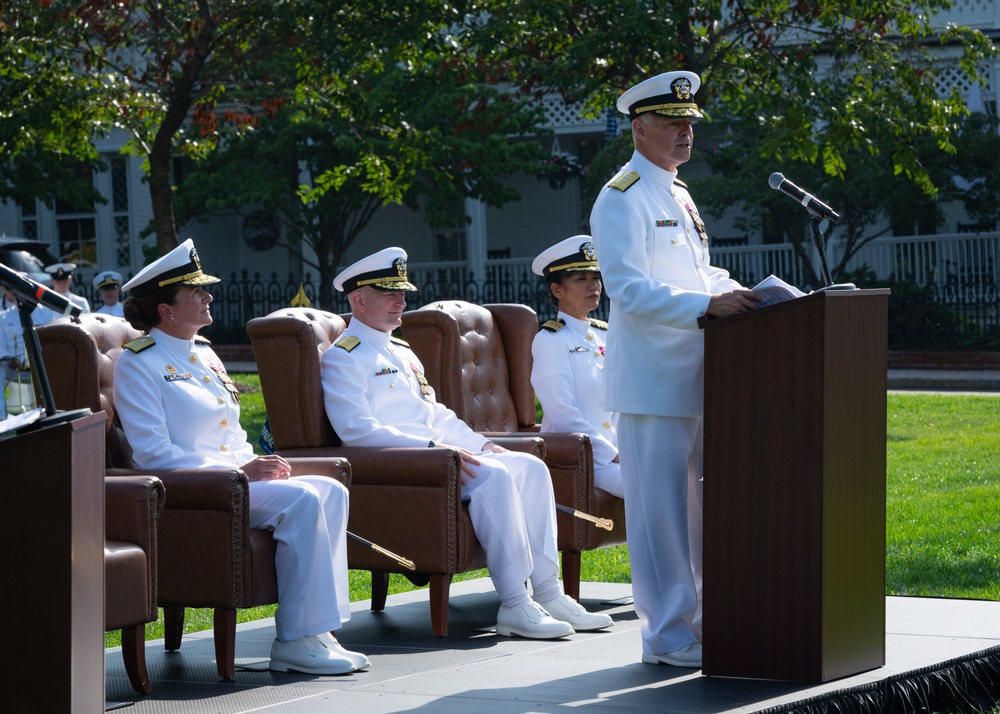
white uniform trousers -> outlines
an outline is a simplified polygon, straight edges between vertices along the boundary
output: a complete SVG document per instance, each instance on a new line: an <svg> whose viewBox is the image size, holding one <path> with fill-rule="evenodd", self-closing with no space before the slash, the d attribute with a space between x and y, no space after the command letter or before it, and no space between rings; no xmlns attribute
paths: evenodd
<svg viewBox="0 0 1000 714"><path fill-rule="evenodd" d="M332 479L318 476L300 476L285 480L255 481L250 483L250 524L252 528L273 529L273 537L277 541L276 566L279 602L275 617L276 637L284 642L339 629L350 617L346 543L346 530L348 519L348 491L342 484Z"/></svg>
<svg viewBox="0 0 1000 714"><path fill-rule="evenodd" d="M473 467L477 478L468 478L462 490L463 500L469 500L470 515L477 538L485 550L490 576L501 602L508 606L522 601L527 594L523 584L530 580L534 594L545 601L562 593L558 575L559 571L554 493L548 469L540 459L529 454L508 451L501 453L488 452L475 455L482 465Z"/></svg>
<svg viewBox="0 0 1000 714"><path fill-rule="evenodd" d="M613 462L605 466L594 468L594 481L595 487L620 498L624 498L624 490L621 472L621 465L617 462Z"/></svg>
<svg viewBox="0 0 1000 714"><path fill-rule="evenodd" d="M642 648L644 654L666 654L701 640L702 566L702 509L703 417L665 417L622 413L619 418L619 450L625 493L626 529L632 579L634 607L641 621Z"/></svg>

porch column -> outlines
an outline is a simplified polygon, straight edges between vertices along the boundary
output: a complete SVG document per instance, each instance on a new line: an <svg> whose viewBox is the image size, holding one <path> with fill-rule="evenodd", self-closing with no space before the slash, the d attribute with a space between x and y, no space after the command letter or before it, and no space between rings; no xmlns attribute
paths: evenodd
<svg viewBox="0 0 1000 714"><path fill-rule="evenodd" d="M486 206L480 199L466 198L464 204L465 213L471 220L466 229L466 245L467 263L469 271L473 273L476 280L481 283L486 275L487 239Z"/></svg>

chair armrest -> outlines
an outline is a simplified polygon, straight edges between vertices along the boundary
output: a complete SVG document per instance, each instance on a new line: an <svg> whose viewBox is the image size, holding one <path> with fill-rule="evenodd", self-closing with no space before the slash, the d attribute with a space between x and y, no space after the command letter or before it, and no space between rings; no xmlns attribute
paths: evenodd
<svg viewBox="0 0 1000 714"><path fill-rule="evenodd" d="M279 454L289 460L306 457L326 459L335 456L346 460L350 463L351 485L377 486L381 485L396 486L403 484L412 487L449 486L453 475L459 471L461 460L458 451L449 447L427 448L399 447L326 447L317 448L279 450Z"/></svg>
<svg viewBox="0 0 1000 714"><path fill-rule="evenodd" d="M248 480L245 474L238 469L204 468L206 469L175 469L159 470L107 469L106 476L140 475L154 475L162 481L168 495L165 510L216 510L231 511L236 501L245 502L248 495Z"/></svg>
<svg viewBox="0 0 1000 714"><path fill-rule="evenodd" d="M543 438L536 436L514 432L478 432L483 436L490 439L493 443L508 450L531 454L543 460L547 460L547 445Z"/></svg>
<svg viewBox="0 0 1000 714"><path fill-rule="evenodd" d="M155 554L156 524L164 503L165 493L164 486L158 478L146 475L111 478L105 478L105 517L106 521L105 534L106 539L137 544L148 554Z"/></svg>
<svg viewBox="0 0 1000 714"><path fill-rule="evenodd" d="M594 489L593 452L589 436L582 433L545 432L539 435L545 441L546 461L551 475L556 502L583 511L590 512L593 506L592 502Z"/></svg>
<svg viewBox="0 0 1000 714"><path fill-rule="evenodd" d="M352 471L350 462L345 457L332 457L318 458L311 455L307 457L290 457L286 459L290 465L293 476L306 475L314 475L325 476L341 482L345 486L349 488L352 480Z"/></svg>

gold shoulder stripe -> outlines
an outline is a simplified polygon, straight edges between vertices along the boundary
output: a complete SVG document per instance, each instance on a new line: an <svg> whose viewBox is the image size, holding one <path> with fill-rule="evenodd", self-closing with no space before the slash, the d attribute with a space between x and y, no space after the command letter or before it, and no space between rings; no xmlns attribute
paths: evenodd
<svg viewBox="0 0 1000 714"><path fill-rule="evenodd" d="M612 181L607 184L610 187L624 192L641 178L637 171L629 171L615 177Z"/></svg>
<svg viewBox="0 0 1000 714"><path fill-rule="evenodd" d="M542 324L542 329L553 332L557 332L565 326L565 322L561 318L549 320Z"/></svg>
<svg viewBox="0 0 1000 714"><path fill-rule="evenodd" d="M155 339L150 336L146 335L130 341L124 344L123 347L133 352L138 353L145 349L146 349L155 345Z"/></svg>
<svg viewBox="0 0 1000 714"><path fill-rule="evenodd" d="M360 340L357 336L351 335L343 337L335 343L335 346L343 349L348 352L350 352L360 344Z"/></svg>
<svg viewBox="0 0 1000 714"><path fill-rule="evenodd" d="M203 344L210 345L211 341L207 338L203 336L197 334L194 341Z"/></svg>
<svg viewBox="0 0 1000 714"><path fill-rule="evenodd" d="M688 189L688 188L687 184L682 181L678 179L674 179L673 183L683 188Z"/></svg>
<svg viewBox="0 0 1000 714"><path fill-rule="evenodd" d="M604 321L596 319L591 318L589 321L591 325L595 328L600 329L606 331L608 330L608 323Z"/></svg>
<svg viewBox="0 0 1000 714"><path fill-rule="evenodd" d="M394 336L390 336L390 341L394 343L408 348L410 347L409 343L405 341L400 338Z"/></svg>

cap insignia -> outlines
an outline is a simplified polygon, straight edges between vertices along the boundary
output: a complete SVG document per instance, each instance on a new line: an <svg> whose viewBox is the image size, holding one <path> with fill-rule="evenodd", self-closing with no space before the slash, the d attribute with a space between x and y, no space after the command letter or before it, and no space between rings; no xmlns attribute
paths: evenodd
<svg viewBox="0 0 1000 714"><path fill-rule="evenodd" d="M403 257L399 257L394 260L393 264L397 271L399 277L405 280L407 277L407 266L406 261Z"/></svg>
<svg viewBox="0 0 1000 714"><path fill-rule="evenodd" d="M596 252L592 243L588 241L582 244L580 248L581 253L585 256L587 260L592 261L596 261Z"/></svg>
<svg viewBox="0 0 1000 714"><path fill-rule="evenodd" d="M671 89L678 98L685 101L691 98L691 81L685 77L682 77L675 80L671 85Z"/></svg>

